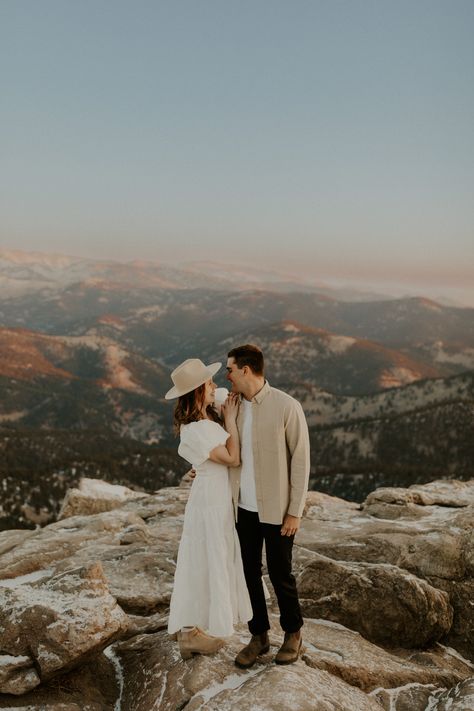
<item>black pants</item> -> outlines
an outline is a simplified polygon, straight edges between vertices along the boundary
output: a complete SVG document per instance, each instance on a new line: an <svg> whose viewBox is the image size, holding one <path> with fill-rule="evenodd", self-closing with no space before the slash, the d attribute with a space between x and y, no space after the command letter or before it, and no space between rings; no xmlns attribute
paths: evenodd
<svg viewBox="0 0 474 711"><path fill-rule="evenodd" d="M280 625L285 632L297 632L303 624L303 620L299 604L295 578L291 571L293 541L295 536L281 536L281 525L261 523L257 513L248 511L239 507L238 512L237 530L240 542L245 577L252 606L253 616L249 623L249 630L254 635L261 634L270 628L262 581L262 562L263 540L265 545L268 573L276 594L280 611Z"/></svg>

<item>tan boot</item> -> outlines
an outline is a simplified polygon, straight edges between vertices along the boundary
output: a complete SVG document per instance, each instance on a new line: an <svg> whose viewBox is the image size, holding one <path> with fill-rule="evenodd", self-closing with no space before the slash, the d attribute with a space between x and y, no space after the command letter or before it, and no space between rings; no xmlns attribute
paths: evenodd
<svg viewBox="0 0 474 711"><path fill-rule="evenodd" d="M197 627L193 627L189 629L183 629L177 633L177 637L181 656L183 660L187 660L194 654L200 654L209 655L215 653L225 645L225 640L220 638L207 635L204 631Z"/></svg>
<svg viewBox="0 0 474 711"><path fill-rule="evenodd" d="M253 635L250 641L238 654L235 659L235 664L239 667L245 669L251 667L255 662L258 656L269 651L270 647L268 637L268 632L265 632L259 635Z"/></svg>
<svg viewBox="0 0 474 711"><path fill-rule="evenodd" d="M302 635L301 630L296 631L298 632L292 633L285 632L284 641L275 657L275 662L278 664L289 664L295 662L298 658L299 654L303 652L302 643Z"/></svg>

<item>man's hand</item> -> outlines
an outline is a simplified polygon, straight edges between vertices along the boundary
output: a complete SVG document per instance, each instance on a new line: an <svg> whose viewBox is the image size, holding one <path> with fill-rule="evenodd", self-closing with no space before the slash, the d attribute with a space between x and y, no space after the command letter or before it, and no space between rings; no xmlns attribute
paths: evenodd
<svg viewBox="0 0 474 711"><path fill-rule="evenodd" d="M182 481L192 483L196 475L196 471L193 467L183 476Z"/></svg>
<svg viewBox="0 0 474 711"><path fill-rule="evenodd" d="M287 536L291 536L295 534L298 530L300 525L300 518L296 517L286 514L283 523L281 530L281 535Z"/></svg>

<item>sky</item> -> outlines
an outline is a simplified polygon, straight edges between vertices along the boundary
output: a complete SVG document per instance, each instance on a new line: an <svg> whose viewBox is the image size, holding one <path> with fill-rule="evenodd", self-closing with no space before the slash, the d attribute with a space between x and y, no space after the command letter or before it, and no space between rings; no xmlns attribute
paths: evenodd
<svg viewBox="0 0 474 711"><path fill-rule="evenodd" d="M206 259L264 265L327 280L456 295L456 300L474 304L474 2L470 0L238 0L132 0L0 0L0 248L66 253L85 257L171 261Z"/></svg>

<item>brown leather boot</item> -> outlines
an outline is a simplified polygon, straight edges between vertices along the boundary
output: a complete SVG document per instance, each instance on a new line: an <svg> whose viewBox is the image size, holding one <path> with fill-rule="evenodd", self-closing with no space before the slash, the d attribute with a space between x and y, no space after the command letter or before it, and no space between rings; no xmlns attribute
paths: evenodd
<svg viewBox="0 0 474 711"><path fill-rule="evenodd" d="M275 662L278 664L289 664L295 662L298 658L299 654L303 652L302 645L302 635L301 630L296 631L298 632L292 633L285 632L284 641L275 657Z"/></svg>
<svg viewBox="0 0 474 711"><path fill-rule="evenodd" d="M250 668L255 662L259 655L268 652L270 648L267 630L265 632L259 635L253 635L250 641L237 655L235 659L235 664L242 669Z"/></svg>
<svg viewBox="0 0 474 711"><path fill-rule="evenodd" d="M194 627L190 629L183 629L177 633L177 638L182 659L187 660L194 654L202 654L207 655L215 653L225 645L225 640L208 635L198 627Z"/></svg>

